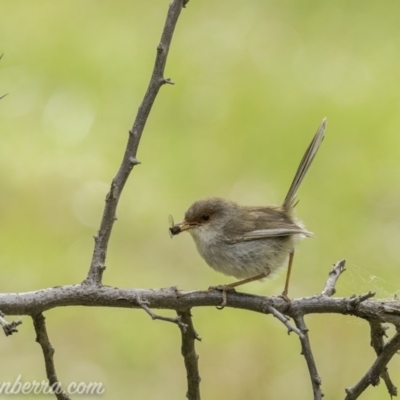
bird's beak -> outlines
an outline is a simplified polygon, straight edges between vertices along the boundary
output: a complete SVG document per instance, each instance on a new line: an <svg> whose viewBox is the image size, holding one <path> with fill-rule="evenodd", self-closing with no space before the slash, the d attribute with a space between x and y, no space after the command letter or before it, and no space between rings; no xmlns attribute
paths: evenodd
<svg viewBox="0 0 400 400"><path fill-rule="evenodd" d="M197 224L185 222L187 221L184 220L180 222L176 224L175 224L169 228L170 233L171 237L177 235L182 232L193 228L198 225Z"/></svg>

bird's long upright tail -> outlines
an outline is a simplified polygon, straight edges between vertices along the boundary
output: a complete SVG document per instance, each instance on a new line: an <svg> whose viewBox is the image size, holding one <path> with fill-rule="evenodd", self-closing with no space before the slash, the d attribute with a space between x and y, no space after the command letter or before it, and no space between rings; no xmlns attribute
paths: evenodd
<svg viewBox="0 0 400 400"><path fill-rule="evenodd" d="M321 124L307 149L300 163L290 187L288 192L283 203L283 209L290 210L294 207L296 195L301 184L321 144L324 137L324 134L327 122L326 118L324 118Z"/></svg>

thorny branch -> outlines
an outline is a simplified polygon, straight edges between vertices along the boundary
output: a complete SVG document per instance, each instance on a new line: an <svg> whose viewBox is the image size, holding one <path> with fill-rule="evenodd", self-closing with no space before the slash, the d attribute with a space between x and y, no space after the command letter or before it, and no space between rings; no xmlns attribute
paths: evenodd
<svg viewBox="0 0 400 400"><path fill-rule="evenodd" d="M175 287L160 289L126 289L102 286L80 284L50 288L26 293L0 294L0 309L8 315L29 315L33 316L54 308L69 306L88 306L126 308L149 308L148 303L154 309L167 309L179 311L184 311L196 307L220 305L220 294L215 291L195 291L182 297ZM315 296L298 299L292 299L289 308L286 301L280 297L266 297L237 292L231 292L229 296L228 307L241 309L260 313L265 315L271 312L264 304L268 304L280 313L294 319L298 328L306 338L302 345L304 354L307 354L309 343L308 336L302 319L304 315L316 313L335 313L345 315L351 315L368 321L373 320L383 323L390 323L396 326L400 326L400 303L396 300L370 300L371 293L356 297L338 298L323 296ZM400 343L396 346L397 337L386 344L378 357L379 361L369 373L378 376L384 372L390 359L400 347ZM364 380L354 388L349 389L348 399L355 399L367 386ZM308 359L308 363L311 368L310 373L315 394L319 393L316 369ZM146 299L146 304L140 299ZM186 324L185 320L180 323Z"/></svg>
<svg viewBox="0 0 400 400"><path fill-rule="evenodd" d="M386 371L386 367L388 363L396 352L400 349L400 333L398 328L397 333L387 342L380 353L375 361L370 368L355 386L354 386L345 390L347 394L344 400L352 400L356 399L364 392L366 388L370 385L376 386L379 382L379 376ZM395 387L396 392L397 394L397 390Z"/></svg>
<svg viewBox="0 0 400 400"><path fill-rule="evenodd" d="M370 320L369 322L371 330L371 345L374 349L377 356L381 353L385 345L384 341L384 337L388 338L386 333L387 327L382 326L382 324L375 320ZM386 366L380 375L384 382L389 393L391 397L397 396L397 387L393 383L390 378L389 373Z"/></svg>
<svg viewBox="0 0 400 400"><path fill-rule="evenodd" d="M36 340L40 345L42 349L45 363L46 373L47 377L49 381L49 385L58 400L69 400L70 398L62 389L56 373L53 356L54 356L54 349L51 344L48 336L45 322L45 318L42 313L32 316L33 321L36 334Z"/></svg>
<svg viewBox="0 0 400 400"><path fill-rule="evenodd" d="M198 361L198 356L195 350L195 340L201 341L201 339L194 328L190 309L187 310L177 311L177 313L182 322L186 325L186 329L181 328L182 343L181 348L181 352L184 359L187 376L187 384L188 388L186 396L188 400L200 400L200 389L199 387L201 379L199 374Z"/></svg>
<svg viewBox="0 0 400 400"><path fill-rule="evenodd" d="M298 329L303 333L303 337L300 337L301 346L302 350L302 355L305 357L308 368L312 386L313 392L313 396L314 400L321 400L323 396L321 389L321 379L318 373L311 347L308 334L308 329L305 323L303 315L300 313L294 316L294 320Z"/></svg>
<svg viewBox="0 0 400 400"><path fill-rule="evenodd" d="M220 305L220 293L216 291L204 291L194 292L182 297L178 294L175 287L158 289L133 289L104 286L99 287L77 284L49 288L23 293L0 293L0 309L7 315L33 315L59 307L72 306L88 306L122 308L143 308L137 300L138 295L150 303L153 309L183 310L195 307L214 306ZM314 296L297 299L292 299L289 308L286 301L278 296L267 297L232 291L229 295L229 302L227 307L236 308L264 314L269 313L265 306L265 302L269 303L280 312L292 318L298 312L304 315L316 313L333 313L345 315L351 315L366 320L375 319L383 323L390 323L400 327L400 303L396 300L365 300L355 306L354 297L332 298L321 296Z"/></svg>
<svg viewBox="0 0 400 400"><path fill-rule="evenodd" d="M160 88L167 83L171 84L173 82L168 78L164 79L164 71L173 34L180 14L183 7L187 4L188 0L173 0L169 8L160 43L157 48L157 53L155 63L149 84L143 100L138 110L133 126L129 132L129 136L121 165L116 175L112 181L110 190L106 197L105 205L102 218L98 232L95 238L94 250L90 267L87 277L84 282L88 284L102 285L102 274L106 268L105 263L108 245L113 226L116 219L116 211L121 193L133 167L140 163L136 157L139 144L144 129L150 112Z"/></svg>

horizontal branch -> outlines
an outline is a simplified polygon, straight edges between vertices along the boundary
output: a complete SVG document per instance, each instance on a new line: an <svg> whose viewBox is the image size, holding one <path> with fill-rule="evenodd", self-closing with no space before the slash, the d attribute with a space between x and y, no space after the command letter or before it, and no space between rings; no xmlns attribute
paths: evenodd
<svg viewBox="0 0 400 400"><path fill-rule="evenodd" d="M221 294L217 291L198 291L187 293L178 291L175 287L158 289L127 289L104 286L103 287L81 284L49 288L31 292L19 293L0 294L0 309L7 315L34 315L57 307L74 306L87 306L125 308L142 308L141 302L145 301L152 309L186 310L194 307L209 306L219 306L221 302ZM303 315L315 313L335 313L353 315L367 320L372 319L382 322L390 323L400 326L400 305L398 301L374 300L369 299L366 295L357 297L353 296L345 298L333 298L320 295L291 300L290 304L280 297L268 297L236 292L227 292L228 307L237 308L267 314L271 306L283 314L292 317L300 313Z"/></svg>

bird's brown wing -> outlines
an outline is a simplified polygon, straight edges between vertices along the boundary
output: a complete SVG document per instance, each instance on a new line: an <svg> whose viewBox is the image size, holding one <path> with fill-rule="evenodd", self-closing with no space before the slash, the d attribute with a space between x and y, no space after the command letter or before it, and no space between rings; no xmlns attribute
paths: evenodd
<svg viewBox="0 0 400 400"><path fill-rule="evenodd" d="M279 228L269 229L257 230L249 232L243 235L243 240L246 241L260 239L275 237L282 237L291 235L296 234L301 234L309 237L313 236L313 234L299 227L297 228Z"/></svg>
<svg viewBox="0 0 400 400"><path fill-rule="evenodd" d="M312 233L308 232L294 222L281 207L245 207L240 215L226 223L222 231L228 242L233 242L255 240L274 237L280 237L289 236L295 234L302 234L306 236L312 236Z"/></svg>

